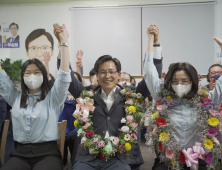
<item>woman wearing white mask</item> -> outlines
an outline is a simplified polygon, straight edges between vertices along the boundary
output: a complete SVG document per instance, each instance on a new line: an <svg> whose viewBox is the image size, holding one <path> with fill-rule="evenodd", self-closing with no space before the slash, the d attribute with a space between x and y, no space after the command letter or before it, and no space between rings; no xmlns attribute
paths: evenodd
<svg viewBox="0 0 222 170"><path fill-rule="evenodd" d="M62 52L61 62L61 66L58 72L56 80L52 89L48 83L47 72L42 62L37 59L27 60L23 65L21 72L21 90L17 89L5 72L0 65L0 95L4 97L8 104L12 106L12 117L14 140L18 142L17 148L12 152L10 158L0 170L32 170L47 169L62 170L62 163L61 154L58 147L57 141L59 138L58 128L57 127L59 114L62 112L67 92L71 79L69 71L69 60L70 60L68 44L68 34L65 29L57 24L54 24L54 34L60 38Z"/></svg>
<svg viewBox="0 0 222 170"><path fill-rule="evenodd" d="M171 107L168 106L169 112L166 113L168 117L169 122L162 119L158 112L155 112L151 117L147 118L152 121L156 124L152 132L149 138L153 138L152 135L157 133L157 129L163 130L172 126L175 126L172 133L163 133L159 131L160 135L157 136L159 143L159 150L166 156L168 160L164 159L169 164L162 163L158 157L155 160L154 167L153 165L152 170L167 170L172 168L176 170L177 163L175 166L175 161L182 162L183 164L181 169L190 170L190 167L184 162L186 158L180 158L177 154L181 152L174 153L166 147L169 145L163 146L164 139L169 140L168 134L171 134L174 142L171 143L173 146L177 141L180 146L177 146L184 149L191 148L196 145L200 138L195 131L199 128L198 124L198 120L195 112L193 106L188 102L198 93L198 75L196 70L191 64L187 63L175 63L169 70L165 78L164 88L167 89L165 91L171 92L174 94L177 104ZM146 82L148 88L155 101L160 99L157 99L157 93L161 90L161 86L158 74L154 65L153 64L153 41L154 37L152 28L147 30L148 40L148 45L147 52L144 58L144 78ZM210 161L199 159L199 160L195 158L196 164L191 165L198 167L194 170L207 170L207 165ZM214 98L212 98L214 102L221 100L222 96L221 93L221 89L222 83L218 83L217 91L212 92ZM161 124L156 121L159 117L163 123ZM161 137L161 134L166 135ZM172 101L170 98L168 102ZM215 159L216 164L218 160ZM165 107L167 105L161 105ZM161 125L167 125L165 127ZM203 144L204 143L200 144L204 147ZM180 156L184 157L184 155ZM214 155L213 158L210 159L214 159ZM158 100L157 103L158 106Z"/></svg>

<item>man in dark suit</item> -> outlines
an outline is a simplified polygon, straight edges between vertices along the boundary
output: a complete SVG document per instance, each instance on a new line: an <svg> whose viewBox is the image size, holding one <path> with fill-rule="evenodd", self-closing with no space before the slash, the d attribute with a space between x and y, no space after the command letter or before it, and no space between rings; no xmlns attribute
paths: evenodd
<svg viewBox="0 0 222 170"><path fill-rule="evenodd" d="M120 120L126 115L124 107L126 99L120 94L122 88L119 86L117 84L121 74L121 65L118 59L112 57L108 55L100 57L96 62L94 66L96 73L97 78L100 85L95 88L94 105L96 108L94 111L92 119L95 134L98 134L103 137L118 136L119 130L122 125ZM126 153L118 153L106 161L101 159L98 157L95 158L93 155L89 154L89 151L83 148L79 147L77 153L75 161L77 162L73 166L73 170L82 169L101 169L112 170L110 169L120 170L124 169L129 170L137 168L144 163L140 150L139 146L137 144L133 144L128 156ZM79 97L85 87L78 81L71 70L70 72L72 80L70 84L69 91L75 98ZM58 58L58 63L60 66L60 61ZM88 90L86 86L87 91Z"/></svg>
<svg viewBox="0 0 222 170"><path fill-rule="evenodd" d="M19 30L19 28L18 24L14 23L11 23L9 27L9 30L12 36L6 40L7 43L12 42L19 42L19 35L17 34Z"/></svg>

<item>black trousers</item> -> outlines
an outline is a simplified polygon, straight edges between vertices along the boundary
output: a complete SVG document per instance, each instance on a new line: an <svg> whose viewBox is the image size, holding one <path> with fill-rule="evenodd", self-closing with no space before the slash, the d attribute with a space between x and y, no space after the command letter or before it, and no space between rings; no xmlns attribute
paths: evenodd
<svg viewBox="0 0 222 170"><path fill-rule="evenodd" d="M166 164L162 163L160 163L160 159L158 157L155 159L154 166L153 164L152 170L170 170ZM207 165L205 161L200 159L198 161L199 166L198 170L207 170L206 165ZM185 165L184 164L183 170L190 170L190 168Z"/></svg>
<svg viewBox="0 0 222 170"><path fill-rule="evenodd" d="M57 141L52 141L50 142L41 143L29 144L18 144L16 149L11 153L10 158L0 170L52 170L50 169L57 170L63 170L61 153L58 146Z"/></svg>

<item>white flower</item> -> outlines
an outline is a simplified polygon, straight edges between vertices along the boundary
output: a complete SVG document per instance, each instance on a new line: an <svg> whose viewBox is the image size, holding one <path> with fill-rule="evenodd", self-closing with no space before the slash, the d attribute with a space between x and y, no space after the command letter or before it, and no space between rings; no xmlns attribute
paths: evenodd
<svg viewBox="0 0 222 170"><path fill-rule="evenodd" d="M125 112L128 113L128 108L125 108Z"/></svg>
<svg viewBox="0 0 222 170"><path fill-rule="evenodd" d="M125 89L122 89L120 92L121 94L125 94Z"/></svg>
<svg viewBox="0 0 222 170"><path fill-rule="evenodd" d="M126 119L124 118L122 118L121 121L121 123L126 123Z"/></svg>
<svg viewBox="0 0 222 170"><path fill-rule="evenodd" d="M111 135L108 139L111 141L115 140L114 139L113 135L112 137Z"/></svg>
<svg viewBox="0 0 222 170"><path fill-rule="evenodd" d="M137 93L137 98L141 98L142 96L142 94L141 93Z"/></svg>
<svg viewBox="0 0 222 170"><path fill-rule="evenodd" d="M131 96L135 98L137 97L137 94L136 93L132 93Z"/></svg>
<svg viewBox="0 0 222 170"><path fill-rule="evenodd" d="M93 97L94 93L91 91L87 91L88 95L91 97Z"/></svg>
<svg viewBox="0 0 222 170"><path fill-rule="evenodd" d="M83 138L82 136L81 143L85 143L87 138L84 136Z"/></svg>

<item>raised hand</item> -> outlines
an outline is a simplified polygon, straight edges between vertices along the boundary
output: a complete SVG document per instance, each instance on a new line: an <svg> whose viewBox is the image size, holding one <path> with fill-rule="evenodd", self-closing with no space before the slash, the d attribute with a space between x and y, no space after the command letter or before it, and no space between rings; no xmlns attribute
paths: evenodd
<svg viewBox="0 0 222 170"><path fill-rule="evenodd" d="M157 25L153 23L153 25L152 23L148 29L149 34L153 34L154 36L154 44L159 44L159 29Z"/></svg>
<svg viewBox="0 0 222 170"><path fill-rule="evenodd" d="M217 38L215 35L213 38L222 49L222 39Z"/></svg>
<svg viewBox="0 0 222 170"><path fill-rule="evenodd" d="M76 57L78 60L81 60L83 55L83 50L82 52L81 50L77 52Z"/></svg>
<svg viewBox="0 0 222 170"><path fill-rule="evenodd" d="M82 66L82 62L83 61L80 60L76 61L76 65L77 67L81 67Z"/></svg>
<svg viewBox="0 0 222 170"><path fill-rule="evenodd" d="M43 55L45 63L46 64L47 63L48 64L50 59L50 55L49 52L44 52Z"/></svg>
<svg viewBox="0 0 222 170"><path fill-rule="evenodd" d="M149 27L147 30L147 34L150 41L150 39L154 40L154 34L149 31Z"/></svg>
<svg viewBox="0 0 222 170"><path fill-rule="evenodd" d="M66 29L65 25L63 24L61 27L60 25L56 23L56 24L53 25L54 29L54 34L60 43L61 42L68 42L69 33L68 32Z"/></svg>
<svg viewBox="0 0 222 170"><path fill-rule="evenodd" d="M214 82L214 78L211 78L210 81L209 86L210 90L213 90L215 88L217 80Z"/></svg>

